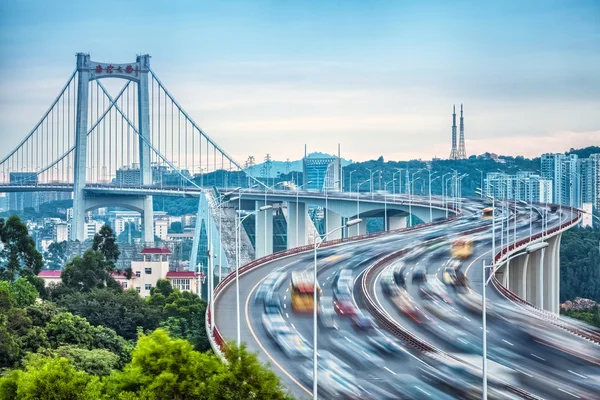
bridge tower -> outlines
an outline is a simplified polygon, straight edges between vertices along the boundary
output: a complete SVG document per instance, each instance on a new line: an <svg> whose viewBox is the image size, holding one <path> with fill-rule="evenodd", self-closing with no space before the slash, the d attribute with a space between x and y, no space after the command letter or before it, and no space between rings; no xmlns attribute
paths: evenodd
<svg viewBox="0 0 600 400"><path fill-rule="evenodd" d="M85 53L77 53L77 70L78 76L75 131L74 168L73 216L70 240L85 241L85 214L89 205L86 201L84 189L86 185L88 145L89 82L103 78L108 78L129 80L137 83L138 91L138 115L139 137L140 185L152 185L152 174L150 152L150 115L148 75L150 68L150 55L138 55L135 64L109 64L90 61L90 55ZM132 201L131 208L141 211L143 215L143 241L148 242L154 242L152 196L143 196ZM118 202L123 204L123 198Z"/></svg>

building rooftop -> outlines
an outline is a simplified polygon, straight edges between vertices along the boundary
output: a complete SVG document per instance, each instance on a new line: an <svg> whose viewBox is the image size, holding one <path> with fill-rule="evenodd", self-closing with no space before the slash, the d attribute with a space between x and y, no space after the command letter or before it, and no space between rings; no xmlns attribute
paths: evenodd
<svg viewBox="0 0 600 400"><path fill-rule="evenodd" d="M166 276L167 278L171 278L186 277L192 278L196 276L196 273L193 271L169 271Z"/></svg>
<svg viewBox="0 0 600 400"><path fill-rule="evenodd" d="M144 248L141 252L141 254L145 255L150 254L155 254L170 255L173 253L167 248Z"/></svg>
<svg viewBox="0 0 600 400"><path fill-rule="evenodd" d="M61 277L62 270L43 270L38 273L38 277Z"/></svg>

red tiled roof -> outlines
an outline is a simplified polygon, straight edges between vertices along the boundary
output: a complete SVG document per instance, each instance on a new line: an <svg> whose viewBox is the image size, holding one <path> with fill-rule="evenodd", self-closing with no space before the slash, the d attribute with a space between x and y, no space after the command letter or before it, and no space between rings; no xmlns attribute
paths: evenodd
<svg viewBox="0 0 600 400"><path fill-rule="evenodd" d="M38 277L44 278L45 277L61 277L62 270L42 270L38 275Z"/></svg>
<svg viewBox="0 0 600 400"><path fill-rule="evenodd" d="M141 251L141 254L164 254L169 255L173 253L167 248L146 248Z"/></svg>
<svg viewBox="0 0 600 400"><path fill-rule="evenodd" d="M192 278L195 277L196 273L192 271L169 271L166 276L168 278L184 277L188 277Z"/></svg>

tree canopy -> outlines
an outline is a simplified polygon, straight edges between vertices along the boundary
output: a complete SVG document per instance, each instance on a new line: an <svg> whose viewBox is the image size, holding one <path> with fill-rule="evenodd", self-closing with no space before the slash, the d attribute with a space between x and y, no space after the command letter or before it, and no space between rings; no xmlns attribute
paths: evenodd
<svg viewBox="0 0 600 400"><path fill-rule="evenodd" d="M19 276L28 278L32 278L37 276L43 266L43 262L42 255L35 248L35 244L31 236L29 236L27 227L17 216L13 215L6 220L0 218L0 242L2 245L0 251L0 279L10 281L16 280Z"/></svg>

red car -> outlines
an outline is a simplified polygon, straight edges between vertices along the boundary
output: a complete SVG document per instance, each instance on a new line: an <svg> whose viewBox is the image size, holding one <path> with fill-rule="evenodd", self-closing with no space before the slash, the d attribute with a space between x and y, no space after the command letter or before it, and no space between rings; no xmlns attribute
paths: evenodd
<svg viewBox="0 0 600 400"><path fill-rule="evenodd" d="M342 294L338 294L335 298L333 302L336 312L341 316L353 316L357 314L357 311L350 295Z"/></svg>

